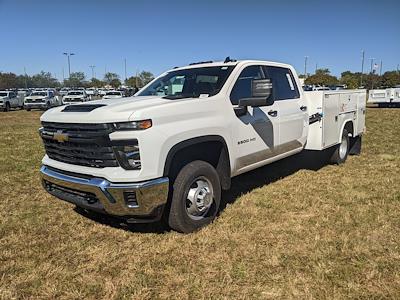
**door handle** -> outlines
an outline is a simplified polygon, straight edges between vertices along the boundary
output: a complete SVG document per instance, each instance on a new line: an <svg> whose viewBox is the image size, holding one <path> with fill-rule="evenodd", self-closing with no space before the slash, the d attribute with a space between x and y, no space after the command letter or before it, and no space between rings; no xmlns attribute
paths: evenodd
<svg viewBox="0 0 400 300"><path fill-rule="evenodd" d="M278 112L275 110L270 110L268 113L268 115L275 117L277 116Z"/></svg>
<svg viewBox="0 0 400 300"><path fill-rule="evenodd" d="M307 106L301 106L300 109L302 111L306 111L307 110Z"/></svg>

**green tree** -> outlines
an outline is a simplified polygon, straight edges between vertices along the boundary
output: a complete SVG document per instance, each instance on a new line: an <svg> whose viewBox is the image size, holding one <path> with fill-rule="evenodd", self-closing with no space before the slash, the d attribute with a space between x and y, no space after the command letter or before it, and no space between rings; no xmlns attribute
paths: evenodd
<svg viewBox="0 0 400 300"><path fill-rule="evenodd" d="M329 69L318 69L315 74L310 76L305 80L305 84L310 85L317 85L328 86L337 84L339 82L337 78L337 77L330 75L330 73Z"/></svg>
<svg viewBox="0 0 400 300"><path fill-rule="evenodd" d="M154 79L154 75L150 72L146 71L142 71L138 76L140 78L141 82L140 88L141 87L142 87Z"/></svg>
<svg viewBox="0 0 400 300"><path fill-rule="evenodd" d="M115 79L112 79L110 83L109 83L112 87L116 89L117 88L121 85L121 81L119 79L113 78Z"/></svg>
<svg viewBox="0 0 400 300"><path fill-rule="evenodd" d="M107 84L111 84L112 81L116 79L119 80L119 75L115 73L109 72L107 72L104 77L104 80Z"/></svg>
<svg viewBox="0 0 400 300"><path fill-rule="evenodd" d="M82 87L84 86L85 74L82 72L72 72L70 78L66 80L65 79L64 85L71 87Z"/></svg>
<svg viewBox="0 0 400 300"><path fill-rule="evenodd" d="M396 71L386 71L382 76L382 85L386 87L394 87L398 85L400 85L400 73Z"/></svg>
<svg viewBox="0 0 400 300"><path fill-rule="evenodd" d="M142 81L139 77L135 76L131 76L133 77L129 77L126 81L125 79L125 83L127 86L134 87L142 87L143 85Z"/></svg>
<svg viewBox="0 0 400 300"><path fill-rule="evenodd" d="M361 81L361 73L358 72L354 73L350 71L344 71L346 72L342 72L341 76L340 83L344 84L350 89L354 89L359 88Z"/></svg>
<svg viewBox="0 0 400 300"><path fill-rule="evenodd" d="M52 76L50 72L46 72L42 71L38 74L36 74L32 76L31 81L32 87L49 87L54 88L59 86L60 85L57 79L53 77Z"/></svg>
<svg viewBox="0 0 400 300"><path fill-rule="evenodd" d="M104 86L105 85L104 82L98 79L94 78L92 78L90 82L87 84L91 87L94 87L99 88Z"/></svg>
<svg viewBox="0 0 400 300"><path fill-rule="evenodd" d="M12 73L1 73L0 71L0 89L8 89L18 87L18 78L16 74Z"/></svg>

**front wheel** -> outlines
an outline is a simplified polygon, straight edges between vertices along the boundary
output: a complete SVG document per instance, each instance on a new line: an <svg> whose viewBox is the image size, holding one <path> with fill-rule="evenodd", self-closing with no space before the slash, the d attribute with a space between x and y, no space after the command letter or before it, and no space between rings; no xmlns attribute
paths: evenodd
<svg viewBox="0 0 400 300"><path fill-rule="evenodd" d="M219 208L221 196L221 187L219 177L214 167L208 163L203 161L192 161L180 170L173 185L173 190L168 221L169 226L173 229L180 232L187 233L193 232L210 223L215 219Z"/></svg>
<svg viewBox="0 0 400 300"><path fill-rule="evenodd" d="M336 147L334 152L330 160L332 164L341 164L345 162L349 153L350 143L348 132L346 129L344 129L342 135L341 143L338 145L334 147Z"/></svg>
<svg viewBox="0 0 400 300"><path fill-rule="evenodd" d="M10 103L8 101L5 105L4 109L2 110L5 112L9 112L11 109Z"/></svg>

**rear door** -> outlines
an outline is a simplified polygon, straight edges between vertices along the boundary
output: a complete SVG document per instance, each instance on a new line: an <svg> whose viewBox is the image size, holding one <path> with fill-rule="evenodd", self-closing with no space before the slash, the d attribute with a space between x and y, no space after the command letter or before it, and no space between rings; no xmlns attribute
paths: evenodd
<svg viewBox="0 0 400 300"><path fill-rule="evenodd" d="M264 66L266 76L271 79L273 87L273 95L279 116L279 141L280 147L284 153L285 152L304 146L307 138L307 130L308 114L305 99L301 97L300 92L293 74L289 68L274 66Z"/></svg>

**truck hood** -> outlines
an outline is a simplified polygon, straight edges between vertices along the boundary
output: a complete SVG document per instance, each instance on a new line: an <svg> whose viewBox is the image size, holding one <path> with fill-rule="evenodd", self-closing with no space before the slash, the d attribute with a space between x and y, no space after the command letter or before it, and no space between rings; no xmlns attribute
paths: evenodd
<svg viewBox="0 0 400 300"><path fill-rule="evenodd" d="M43 100L47 97L43 96L29 96L24 98L26 99L24 100Z"/></svg>
<svg viewBox="0 0 400 300"><path fill-rule="evenodd" d="M77 123L101 123L122 122L131 121L131 117L133 113L139 110L164 105L168 105L182 101L186 101L189 99L172 100L164 99L158 96L138 96L134 97L130 97L113 99L109 99L93 101L73 105L87 106L87 107L91 106L96 108L86 112L76 112L72 111L64 112L65 105L48 110L41 117L41 121L52 122Z"/></svg>
<svg viewBox="0 0 400 300"><path fill-rule="evenodd" d="M63 97L71 99L78 99L86 97L83 95L66 95Z"/></svg>

